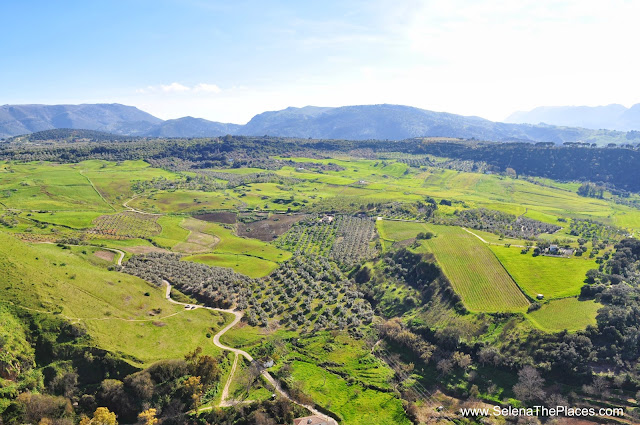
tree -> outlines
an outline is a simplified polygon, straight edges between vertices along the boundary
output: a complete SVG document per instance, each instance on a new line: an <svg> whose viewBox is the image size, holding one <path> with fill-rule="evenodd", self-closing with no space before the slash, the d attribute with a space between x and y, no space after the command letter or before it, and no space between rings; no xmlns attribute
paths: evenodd
<svg viewBox="0 0 640 425"><path fill-rule="evenodd" d="M519 400L524 401L532 401L544 399L545 393L543 387L544 381L537 370L531 366L525 366L518 374L519 379L516 385L514 385L513 390Z"/></svg>
<svg viewBox="0 0 640 425"><path fill-rule="evenodd" d="M194 405L194 409L197 410L200 403L200 400L203 394L203 386L201 380L199 376L191 376L185 381L184 386L193 401Z"/></svg>
<svg viewBox="0 0 640 425"><path fill-rule="evenodd" d="M116 418L116 414L110 411L105 407L98 407L95 411L93 416L90 420L87 416L82 417L80 421L80 425L118 425Z"/></svg>
<svg viewBox="0 0 640 425"><path fill-rule="evenodd" d="M450 373L453 368L453 362L449 359L443 359L437 362L437 368L441 373L444 376Z"/></svg>
<svg viewBox="0 0 640 425"><path fill-rule="evenodd" d="M140 413L138 416L139 421L144 425L156 425L159 421L156 417L157 412L155 408L150 408Z"/></svg>

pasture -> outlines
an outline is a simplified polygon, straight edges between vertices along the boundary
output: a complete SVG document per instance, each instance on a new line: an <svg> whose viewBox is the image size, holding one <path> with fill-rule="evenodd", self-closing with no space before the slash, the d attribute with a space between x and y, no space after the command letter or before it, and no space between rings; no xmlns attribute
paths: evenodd
<svg viewBox="0 0 640 425"><path fill-rule="evenodd" d="M207 341L207 334L212 334L223 326L228 319L221 314L205 310L185 311L183 307L167 302L164 296L164 289L153 286L133 276L107 270L105 266L110 263L95 256L95 247L73 247L66 249L46 244L27 244L1 232L0 239L3 249L0 253L0 266L4 272L4 283L0 289L0 298L28 311L61 317L86 329L91 337L90 344L121 355L134 366L144 366L161 359L179 357L201 345L207 353L218 354L218 349Z"/></svg>
<svg viewBox="0 0 640 425"><path fill-rule="evenodd" d="M562 258L557 257L539 256L534 257L531 252L527 254L521 254L521 248L498 246L491 246L491 249L509 273L526 294L533 298L538 294L543 294L547 299L560 298L578 295L581 287L585 284L586 272L590 269L598 269L598 264L592 259L580 257Z"/></svg>
<svg viewBox="0 0 640 425"><path fill-rule="evenodd" d="M527 316L535 326L547 331L554 332L559 332L564 330L575 331L583 329L587 326L596 324L596 315L598 310L603 306L593 300L580 301L574 297L552 300L542 305L540 309L531 313L527 314Z"/></svg>
<svg viewBox="0 0 640 425"><path fill-rule="evenodd" d="M192 261L201 263L212 266L232 268L236 272L241 273L253 278L257 278L267 276L278 267L278 264L272 261L265 260L256 257L238 254L226 254L210 253L208 254L201 254L189 256L184 258L185 261Z"/></svg>
<svg viewBox="0 0 640 425"><path fill-rule="evenodd" d="M343 378L324 369L313 363L295 360L291 363L292 371L292 378L294 385L298 385L302 391L310 396L318 404L336 413L343 419L341 423L347 425L373 423L383 425L407 425L412 424L404 412L401 401L392 393L387 393L365 388L359 384L352 385Z"/></svg>

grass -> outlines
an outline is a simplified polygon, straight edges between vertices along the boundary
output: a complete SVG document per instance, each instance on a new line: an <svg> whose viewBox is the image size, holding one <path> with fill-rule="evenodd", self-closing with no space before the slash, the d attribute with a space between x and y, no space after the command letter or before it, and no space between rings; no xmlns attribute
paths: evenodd
<svg viewBox="0 0 640 425"><path fill-rule="evenodd" d="M533 324L542 329L547 331L556 332L564 330L575 331L583 329L587 326L596 324L596 316L598 309L603 306L593 300L580 301L573 297L549 301L538 310L526 315Z"/></svg>
<svg viewBox="0 0 640 425"><path fill-rule="evenodd" d="M340 424L348 425L371 424L385 425L410 424L410 420L406 417L400 400L392 393L386 393L364 388L360 384L351 385L340 376L333 374L314 364L301 361L292 361L292 378L300 387L302 391L311 396L316 403L340 415L343 419Z"/></svg>
<svg viewBox="0 0 640 425"><path fill-rule="evenodd" d="M422 242L424 247L435 255L438 263L469 311L480 312L522 311L527 308L529 302L489 248L477 238L460 228L451 226L429 226L437 236L431 239Z"/></svg>
<svg viewBox="0 0 640 425"><path fill-rule="evenodd" d="M418 233L428 231L431 229L425 223L382 220L376 220L376 226L381 238L390 241L401 241L413 238L415 238Z"/></svg>
<svg viewBox="0 0 640 425"><path fill-rule="evenodd" d="M186 241L189 235L189 230L182 227L180 225L184 218L179 216L165 216L161 216L157 221L162 229L159 235L152 238L160 246L171 248L180 243Z"/></svg>
<svg viewBox="0 0 640 425"><path fill-rule="evenodd" d="M94 211L109 212L113 211L109 204L105 203L87 179L69 164L37 163L24 163L20 164L12 164L0 169L0 202L10 208L31 211Z"/></svg>
<svg viewBox="0 0 640 425"><path fill-rule="evenodd" d="M198 262L212 266L233 268L236 272L241 273L253 278L257 278L267 276L278 267L277 263L250 256L235 254L219 254L213 253L211 254L202 254L185 257L184 260Z"/></svg>
<svg viewBox="0 0 640 425"><path fill-rule="evenodd" d="M420 251L433 253L442 269L468 310L478 312L524 311L529 303L518 287L488 247L476 237L458 227L430 225L424 223L383 220L376 220L377 228L382 238L391 241L399 241L415 238L418 233L428 231L434 232L437 236L429 240L422 241Z"/></svg>
<svg viewBox="0 0 640 425"><path fill-rule="evenodd" d="M579 257L565 258L542 256L535 257L531 254L521 254L521 248L498 246L491 246L491 249L509 273L515 280L525 293L534 298L539 294L543 294L547 299L560 298L578 295L586 277L586 273L589 269L598 268L598 264L593 260Z"/></svg>
<svg viewBox="0 0 640 425"><path fill-rule="evenodd" d="M102 215L100 212L80 211L59 211L57 212L47 212L41 213L37 212L27 213L32 215L27 217L41 222L70 227L76 229L85 229L91 227L93 223L93 220Z"/></svg>
<svg viewBox="0 0 640 425"><path fill-rule="evenodd" d="M256 239L244 238L237 236L233 230L216 223L207 223L206 232L218 237L221 241L216 245L215 254L240 254L255 257L273 262L279 262L284 261L290 258L292 254L290 252L282 250L270 244Z"/></svg>
<svg viewBox="0 0 640 425"><path fill-rule="evenodd" d="M173 250L186 253L194 253L211 251L219 241L219 238L211 234L206 232L208 226L207 222L190 217L189 217L182 220L179 225L181 227L189 232L185 241L174 245Z"/></svg>
<svg viewBox="0 0 640 425"><path fill-rule="evenodd" d="M206 335L215 333L230 318L204 309L185 311L183 307L169 303L164 299L164 291L132 276L110 271L104 267L107 262L96 258L88 247L75 247L66 250L54 245L27 244L0 232L0 239L3 249L0 253L0 267L4 271L3 284L0 290L0 298L28 311L55 315L85 327L92 338L92 343L103 349L119 354L135 366L144 366L161 359L180 357L200 345L209 353L218 355L218 349L209 342Z"/></svg>
<svg viewBox="0 0 640 425"><path fill-rule="evenodd" d="M218 192L208 192L185 190L176 190L168 192L158 192L143 196L138 197L130 201L128 205L133 208L148 212L157 213L184 213L204 210L227 209L235 208L238 201L227 196L226 194Z"/></svg>

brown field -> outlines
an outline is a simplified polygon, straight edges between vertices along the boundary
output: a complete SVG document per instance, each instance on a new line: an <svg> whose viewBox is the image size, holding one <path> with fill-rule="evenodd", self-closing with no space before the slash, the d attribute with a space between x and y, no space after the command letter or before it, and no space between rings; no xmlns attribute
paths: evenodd
<svg viewBox="0 0 640 425"><path fill-rule="evenodd" d="M252 237L266 242L270 242L286 232L297 222L307 217L305 214L272 214L271 216L265 219L256 221L249 223L238 222L238 229L237 234L240 236Z"/></svg>
<svg viewBox="0 0 640 425"><path fill-rule="evenodd" d="M122 248L123 250L133 254L145 254L153 252L160 253L167 253L171 252L165 249L153 246L134 246L132 247L126 247Z"/></svg>
<svg viewBox="0 0 640 425"><path fill-rule="evenodd" d="M179 225L190 232L185 242L181 242L174 246L172 250L190 254L212 251L219 242L220 241L219 237L203 232L207 225L204 221L193 218L187 218Z"/></svg>
<svg viewBox="0 0 640 425"><path fill-rule="evenodd" d="M236 213L224 211L219 212L215 212L204 214L195 215L194 218L205 221L210 222L214 222L226 224L236 224Z"/></svg>
<svg viewBox="0 0 640 425"><path fill-rule="evenodd" d="M112 262L115 256L114 252L104 250L100 250L95 252L94 255L99 258L107 261Z"/></svg>

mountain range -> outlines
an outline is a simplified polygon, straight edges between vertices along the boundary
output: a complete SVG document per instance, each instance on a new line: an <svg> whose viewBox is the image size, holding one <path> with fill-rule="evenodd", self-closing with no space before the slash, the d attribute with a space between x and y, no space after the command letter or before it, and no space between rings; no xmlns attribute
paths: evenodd
<svg viewBox="0 0 640 425"><path fill-rule="evenodd" d="M378 139L400 140L415 137L450 137L485 140L507 141L550 142L558 144L578 141L601 144L612 143L628 143L628 134L618 131L556 126L545 124L524 124L492 122L483 118L431 111L408 106L387 104L334 107L320 107L310 106L265 112L255 116L245 125L215 122L199 118L187 117L177 119L163 120L134 107L118 104L83 104L79 105L5 105L0 107L0 138L4 138L46 130L63 128L92 130L130 136L157 137L212 137L225 135L274 136L326 139L344 139L355 140Z"/></svg>
<svg viewBox="0 0 640 425"><path fill-rule="evenodd" d="M579 127L590 129L606 129L624 131L640 130L640 104L636 104L629 108L619 104L611 104L611 105L591 107L587 106L559 106L551 107L547 106L539 107L527 112L523 111L515 112L504 121L510 123L525 123L532 124L545 123L551 125Z"/></svg>

